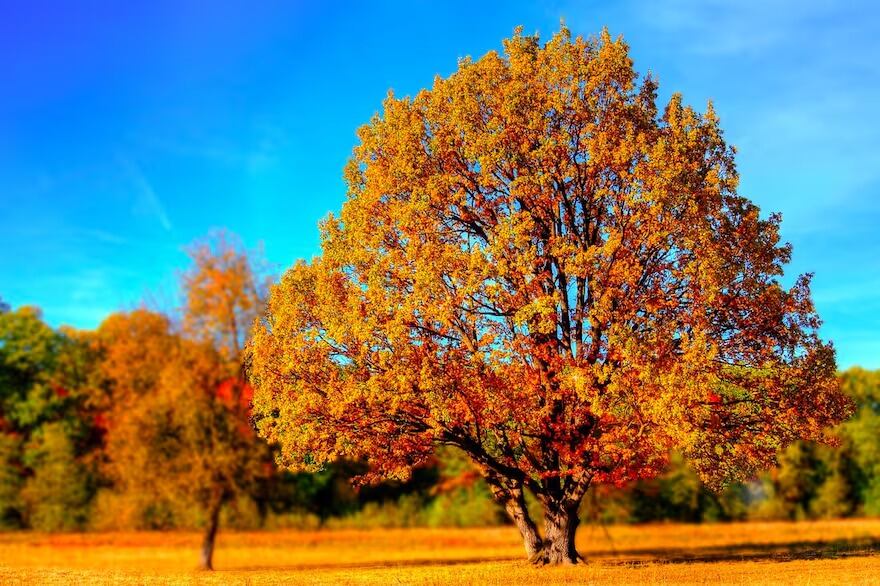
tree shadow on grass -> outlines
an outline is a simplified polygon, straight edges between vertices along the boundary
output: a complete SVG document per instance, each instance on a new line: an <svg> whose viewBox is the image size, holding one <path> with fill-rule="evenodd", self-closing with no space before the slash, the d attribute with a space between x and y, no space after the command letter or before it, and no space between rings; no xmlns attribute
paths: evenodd
<svg viewBox="0 0 880 586"><path fill-rule="evenodd" d="M596 552L590 557L609 564L683 563L744 562L774 561L779 562L818 559L832 559L871 556L880 554L880 538L857 538L820 541L800 541L773 543L744 543L721 546L711 546L692 548L661 548L629 549L616 552Z"/></svg>
<svg viewBox="0 0 880 586"><path fill-rule="evenodd" d="M592 551L586 555L587 561L604 565L619 565L636 566L659 563L678 564L698 563L788 561L872 556L880 554L880 538L858 538L821 541L801 541L773 543L744 543L721 546L686 548L675 547ZM239 567L235 571L261 571L372 570L437 566L441 567L484 563L525 561L522 557L500 556L474 556L448 559L426 558L408 560L286 564L267 566Z"/></svg>
<svg viewBox="0 0 880 586"><path fill-rule="evenodd" d="M475 556L473 557L444 559L440 558L428 558L405 560L373 561L330 563L312 563L257 566L234 568L234 571L265 571L274 570L301 571L324 570L362 570L403 568L436 566L441 567L483 563L516 561L523 558L507 556Z"/></svg>

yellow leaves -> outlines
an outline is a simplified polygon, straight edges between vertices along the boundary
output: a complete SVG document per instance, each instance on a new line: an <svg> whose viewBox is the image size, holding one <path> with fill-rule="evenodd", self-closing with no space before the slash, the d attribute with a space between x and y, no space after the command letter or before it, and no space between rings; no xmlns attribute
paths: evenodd
<svg viewBox="0 0 880 586"><path fill-rule="evenodd" d="M248 252L234 235L221 231L210 234L206 239L196 242L187 249L193 266L182 277L182 285L185 302L183 321L184 327L190 336L201 341L218 341L221 349L228 361L233 372L238 370L242 350L251 325L262 305L268 280L264 275L264 270L259 252Z"/></svg>
<svg viewBox="0 0 880 586"><path fill-rule="evenodd" d="M553 333L556 328L556 302L554 297L545 295L534 299L529 303L518 310L514 316L514 321L517 325L527 327L529 332L537 334L546 334Z"/></svg>
<svg viewBox="0 0 880 586"><path fill-rule="evenodd" d="M744 421L759 420L768 430L788 419L761 396L768 376L806 381L809 388L821 388L834 363L815 364L808 378L780 348L786 344L806 350L817 342L807 332L816 322L807 291L786 292L771 283L789 254L778 242L778 220L760 221L757 208L736 194L732 149L724 143L713 108L700 115L675 94L658 120L655 82L646 78L638 88L626 44L605 31L596 39L573 38L564 28L545 45L519 31L499 52L459 63L459 70L411 99L386 98L381 112L359 131L360 141L345 172L350 194L338 219L331 216L322 225L322 254L313 263L294 266L272 290L265 322L258 327L252 346L258 413L273 424L263 427L297 463L305 452L318 462L341 456L368 456L381 474L401 474L443 438L478 446L538 479L609 462L622 462L609 479L652 472L670 445L682 445L706 462L719 461L713 445L724 443L730 470L742 469L767 449L739 450L721 422L741 431L743 445L764 442L777 432L751 433ZM707 407L706 396L725 380L724 363L772 365L742 387L742 398L757 401L750 418L722 404ZM559 470L536 470L540 456L549 450L559 455ZM832 417L830 401L821 415Z"/></svg>
<svg viewBox="0 0 880 586"><path fill-rule="evenodd" d="M176 353L178 341L171 331L171 324L166 316L143 309L139 309L128 313L117 313L110 316L99 326L96 336L98 349L102 356L98 369L100 378L108 389L111 401L125 405L139 400L144 395L154 390L163 368Z"/></svg>
<svg viewBox="0 0 880 586"><path fill-rule="evenodd" d="M107 472L122 490L142 495L184 495L188 498L197 498L221 478L227 478L225 488L232 491L262 472L260 464L264 446L257 442L247 422L245 383L240 379L228 378L226 365L218 352L209 345L182 338L164 316L144 310L113 315L102 324L97 333L101 357L99 366L102 382L110 392L110 402L105 406L108 423L106 450L109 460Z"/></svg>
<svg viewBox="0 0 880 586"><path fill-rule="evenodd" d="M600 386L607 382L607 377L597 377L594 368L590 365L572 365L563 369L561 379L566 390L574 393L575 397L589 406L590 412L599 417L606 412L606 407L602 403L599 391Z"/></svg>

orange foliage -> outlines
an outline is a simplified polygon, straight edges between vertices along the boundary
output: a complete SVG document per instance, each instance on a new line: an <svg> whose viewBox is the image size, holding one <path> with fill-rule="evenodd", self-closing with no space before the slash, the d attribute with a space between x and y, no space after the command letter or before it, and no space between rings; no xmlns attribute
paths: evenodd
<svg viewBox="0 0 880 586"><path fill-rule="evenodd" d="M261 306L268 280L263 273L260 254L251 254L246 251L238 238L224 231L217 231L191 245L187 251L192 263L191 268L181 276L185 295L184 318L184 328L192 337L214 344L237 369L240 360L242 348Z"/></svg>
<svg viewBox="0 0 880 586"><path fill-rule="evenodd" d="M726 144L711 104L702 115L674 96L660 113L654 79L637 77L623 40L572 38L565 29L545 44L520 33L504 43L504 52L461 61L458 71L411 98L387 97L383 111L358 131L360 140L346 174L350 194L339 216L324 221L322 256L291 268L271 291L268 312L254 336L252 350L255 413L261 435L280 445L284 464L295 470L316 470L336 458L368 458L372 468L366 479L405 476L439 444L458 446L480 466L501 501L513 502L529 487L550 512L575 508L591 482L620 483L660 472L672 447L684 451L705 480L717 485L770 463L777 449L799 438L822 439L821 429L845 416L847 404L837 390L833 348L819 339L807 276L786 289L780 280L791 249L779 241L779 215L762 218L757 207L738 193L733 149Z"/></svg>
<svg viewBox="0 0 880 586"><path fill-rule="evenodd" d="M240 347L261 302L255 262L233 237L220 233L200 242L191 249L193 268L183 275L184 308L180 329L166 316L144 309L112 315L100 327L96 336L100 357L100 380L104 393L102 426L108 429L106 437L107 469L130 514L141 515L151 507L165 506L173 510L199 509L208 519L207 559L202 561L208 565L220 508L230 499L251 489L256 478L267 474L268 449L257 438L249 421L252 390L243 378ZM143 521L137 517L125 521L139 526Z"/></svg>

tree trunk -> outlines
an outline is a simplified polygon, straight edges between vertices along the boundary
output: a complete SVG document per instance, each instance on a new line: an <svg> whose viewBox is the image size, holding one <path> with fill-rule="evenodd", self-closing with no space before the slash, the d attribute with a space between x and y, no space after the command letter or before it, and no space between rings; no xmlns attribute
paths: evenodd
<svg viewBox="0 0 880 586"><path fill-rule="evenodd" d="M565 564L569 565L579 563L583 560L576 550L575 541L576 530L579 523L578 510L578 504L564 503L549 500L544 502L545 534L541 554L534 559L532 563L554 565Z"/></svg>
<svg viewBox="0 0 880 586"><path fill-rule="evenodd" d="M201 551L200 564L200 568L204 570L213 570L213 566L212 561L216 535L219 524L219 517L223 502L223 498L217 498L211 505L208 522L204 536Z"/></svg>
<svg viewBox="0 0 880 586"><path fill-rule="evenodd" d="M537 495L543 506L545 533L543 540L526 507L522 482L504 478L490 469L486 474L486 480L496 501L502 504L521 534L528 560L536 565L578 564L583 561L575 547L575 535L579 523L578 510L582 499L590 484L591 476L583 475L568 486L561 487L554 493L541 492Z"/></svg>
<svg viewBox="0 0 880 586"><path fill-rule="evenodd" d="M513 489L511 497L504 503L505 509L521 534L527 556L530 561L534 561L541 554L543 543L540 537L536 526L530 516L526 507L522 489Z"/></svg>
<svg viewBox="0 0 880 586"><path fill-rule="evenodd" d="M533 562L541 555L543 543L539 535L536 525L529 515L525 502L524 493L522 487L518 485L504 482L493 475L487 475L487 481L496 501L503 505L508 515L521 534L528 559Z"/></svg>

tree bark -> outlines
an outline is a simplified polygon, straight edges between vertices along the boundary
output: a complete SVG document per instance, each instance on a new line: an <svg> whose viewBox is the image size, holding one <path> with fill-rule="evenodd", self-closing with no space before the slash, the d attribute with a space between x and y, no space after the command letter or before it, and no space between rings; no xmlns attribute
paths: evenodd
<svg viewBox="0 0 880 586"><path fill-rule="evenodd" d="M216 535L219 524L219 517L223 502L223 497L214 500L211 505L209 512L209 518L202 544L200 562L200 569L205 570L213 570L213 555Z"/></svg>
<svg viewBox="0 0 880 586"><path fill-rule="evenodd" d="M578 509L579 503L561 502L550 500L545 500L544 507L545 537L541 554L533 562L539 564L557 565L562 564L570 565L579 563L583 560L576 550L575 539L576 530L579 524Z"/></svg>
<svg viewBox="0 0 880 586"><path fill-rule="evenodd" d="M543 542L539 535L537 528L534 522L531 518L526 507L524 496L523 492L521 488L511 490L511 498L504 503L505 509L521 534L528 559L533 562L542 552Z"/></svg>
<svg viewBox="0 0 880 586"><path fill-rule="evenodd" d="M508 515L521 534L528 559L533 562L541 556L543 549L543 542L539 535L537 527L531 518L526 507L523 489L519 485L507 483L491 476L486 479L496 501L503 505Z"/></svg>
<svg viewBox="0 0 880 586"><path fill-rule="evenodd" d="M592 475L584 474L577 478L568 479L552 492L540 490L535 494L543 505L545 536L541 537L527 509L524 496L523 481L506 478L493 469L484 469L485 478L495 500L504 506L507 513L521 534L528 560L536 565L568 565L581 563L585 560L576 551L575 536L580 520L578 514L579 507L592 479Z"/></svg>

